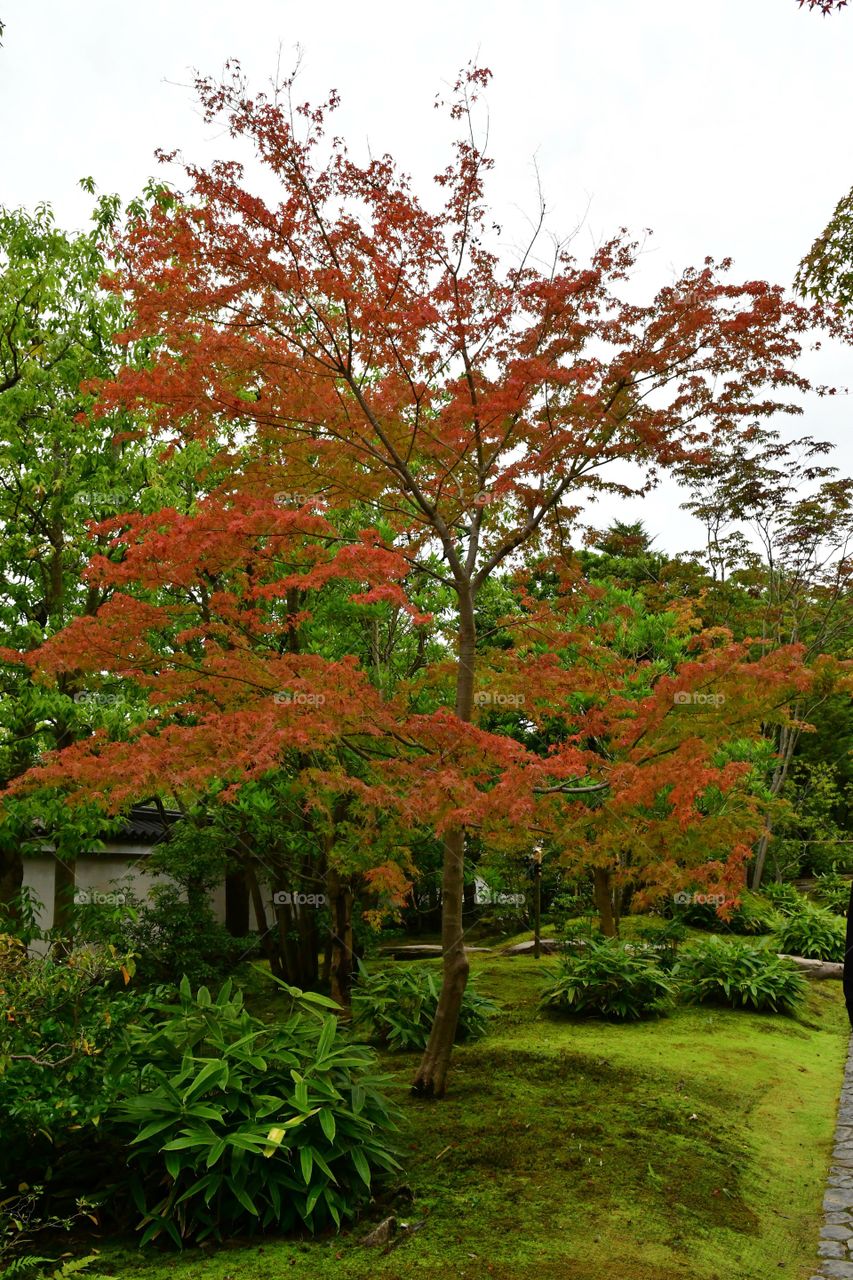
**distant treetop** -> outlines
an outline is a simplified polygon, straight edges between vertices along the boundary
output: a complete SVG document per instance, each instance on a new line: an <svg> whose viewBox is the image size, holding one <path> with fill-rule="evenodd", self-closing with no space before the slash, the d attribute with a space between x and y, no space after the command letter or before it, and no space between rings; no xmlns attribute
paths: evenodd
<svg viewBox="0 0 853 1280"><path fill-rule="evenodd" d="M614 556L633 556L645 554L650 550L654 538L646 529L642 520L630 523L616 520L594 545L602 553Z"/></svg>

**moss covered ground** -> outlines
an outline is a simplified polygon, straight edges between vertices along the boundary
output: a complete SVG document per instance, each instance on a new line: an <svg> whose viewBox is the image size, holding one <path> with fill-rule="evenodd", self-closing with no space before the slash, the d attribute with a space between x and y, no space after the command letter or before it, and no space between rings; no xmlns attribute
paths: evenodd
<svg viewBox="0 0 853 1280"><path fill-rule="evenodd" d="M167 1255L102 1243L101 1270L141 1280L323 1280L440 1280L449 1277L549 1280L805 1280L813 1273L821 1203L848 1034L839 983L813 983L806 1012L800 1021L732 1011L682 1008L664 1020L628 1026L560 1020L538 1014L536 1007L542 961L482 954L472 962L481 990L499 1000L503 1010L486 1040L457 1049L449 1096L441 1103L412 1100L407 1089L417 1059L412 1055L383 1056L404 1115L400 1141L405 1177L395 1199L374 1205L368 1218L342 1236L300 1241L268 1239ZM390 1211L405 1225L389 1247L365 1247L363 1236Z"/></svg>

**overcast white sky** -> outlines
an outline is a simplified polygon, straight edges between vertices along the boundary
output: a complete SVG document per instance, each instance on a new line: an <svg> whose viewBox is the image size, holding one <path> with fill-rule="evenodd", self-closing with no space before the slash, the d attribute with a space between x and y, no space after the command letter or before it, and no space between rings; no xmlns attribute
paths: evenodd
<svg viewBox="0 0 853 1280"><path fill-rule="evenodd" d="M448 129L431 106L436 92L473 56L495 73L489 95L491 151L498 165L493 186L499 221L520 227L518 209L535 209L534 155L538 164L554 230L565 232L587 217L576 243L577 253L621 226L655 231L642 268L651 288L707 255L734 257L737 276L790 283L798 261L853 181L853 7L829 18L799 9L795 0L438 0L419 6L371 0L330 0L311 6L303 0L145 0L145 4L105 0L0 0L6 32L0 56L1 204L52 203L65 226L84 226L89 202L76 185L84 174L129 199L154 170L153 149L178 147L197 159L227 153L229 143L200 122L188 84L192 67L215 74L228 56L237 56L256 83L272 74L281 44L283 68L291 65L297 44L303 47L302 96L314 99L333 86L344 96L336 130L377 152L392 151L423 187L444 162ZM699 532L669 491L619 512L627 519L641 515L669 551L699 544ZM839 467L853 472L850 399L815 404L797 428L836 442ZM821 378L853 386L853 350L828 354L808 368Z"/></svg>

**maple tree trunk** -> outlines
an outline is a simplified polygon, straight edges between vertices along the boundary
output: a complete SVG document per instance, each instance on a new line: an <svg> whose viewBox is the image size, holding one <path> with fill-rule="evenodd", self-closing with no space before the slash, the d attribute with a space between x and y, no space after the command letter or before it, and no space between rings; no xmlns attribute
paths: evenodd
<svg viewBox="0 0 853 1280"><path fill-rule="evenodd" d="M270 971L274 976L283 977L281 959L272 936L272 931L274 927L269 925L264 905L263 896L257 878L254 867L251 862L246 862L245 867L245 874L255 916L261 951L270 966Z"/></svg>
<svg viewBox="0 0 853 1280"><path fill-rule="evenodd" d="M226 873L225 880L225 926L231 937L242 938L249 933L249 896L247 880L244 869L239 867Z"/></svg>
<svg viewBox="0 0 853 1280"><path fill-rule="evenodd" d="M298 936L298 955L299 975L298 984L304 989L317 986L319 973L318 962L318 935L316 911L309 906L297 906L295 913Z"/></svg>
<svg viewBox="0 0 853 1280"><path fill-rule="evenodd" d="M593 875L593 888L595 905L598 912L601 930L605 937L616 937L618 933L618 921L614 911L611 890L611 874L606 868L594 868Z"/></svg>
<svg viewBox="0 0 853 1280"><path fill-rule="evenodd" d="M290 903L284 902L275 906L279 973L286 981L303 989L315 986L318 978L318 939L315 916L311 906L294 902Z"/></svg>
<svg viewBox="0 0 853 1280"><path fill-rule="evenodd" d="M300 949L296 944L293 937L294 927L294 919L293 908L285 903L275 907L279 947L279 954L284 978L287 982L298 986L302 986L302 971L300 961Z"/></svg>
<svg viewBox="0 0 853 1280"><path fill-rule="evenodd" d="M766 858L770 840L772 836L772 825L769 818L765 822L764 829L756 847L755 859L751 887L753 891L757 891L761 885L766 862Z"/></svg>
<svg viewBox="0 0 853 1280"><path fill-rule="evenodd" d="M613 904L614 922L617 938L620 933L621 922L630 898L630 889L623 885L618 888L614 886L612 889L611 900Z"/></svg>
<svg viewBox="0 0 853 1280"><path fill-rule="evenodd" d="M354 964L352 915L353 897L351 885L343 881L336 870L328 868L326 881L330 926L329 984L331 997L345 1009L349 1007Z"/></svg>
<svg viewBox="0 0 853 1280"><path fill-rule="evenodd" d="M784 787L789 771L794 751L800 734L793 729L784 727L780 730L779 755L770 786L771 795L778 796ZM755 892L760 888L766 863L766 856L773 833L772 822L769 816L765 821L764 829L756 847L751 888Z"/></svg>
<svg viewBox="0 0 853 1280"><path fill-rule="evenodd" d="M538 858L534 864L534 885L533 894L534 898L533 909L534 937L534 958L541 959L541 862Z"/></svg>
<svg viewBox="0 0 853 1280"><path fill-rule="evenodd" d="M448 833L445 840L442 885L442 929L443 971L441 992L429 1040L412 1087L413 1092L422 1096L443 1097L463 997L469 970L463 943L462 916L462 895L464 852L464 830L458 828Z"/></svg>
<svg viewBox="0 0 853 1280"><path fill-rule="evenodd" d="M425 1051L412 1087L412 1092L423 1097L441 1097L444 1093L469 967L463 943L463 912L465 831L460 825L449 831L444 839L442 879L442 942L443 964L442 985L435 1017ZM476 630L472 594L459 591L460 612L459 653L456 688L456 715L461 721L470 722L473 709Z"/></svg>

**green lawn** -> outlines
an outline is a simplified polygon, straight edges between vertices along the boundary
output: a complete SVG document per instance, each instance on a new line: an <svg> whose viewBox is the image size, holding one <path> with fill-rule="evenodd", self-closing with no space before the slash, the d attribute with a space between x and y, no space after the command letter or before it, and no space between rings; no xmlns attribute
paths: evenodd
<svg viewBox="0 0 853 1280"><path fill-rule="evenodd" d="M421 1225L387 1251L359 1244L371 1224L362 1223L352 1233L313 1241L267 1240L175 1256L102 1245L102 1271L143 1280L324 1280L393 1280L498 1277L504 1280L632 1280L807 1280L814 1270L821 1203L848 1033L839 982L814 983L803 1021L725 1011L683 1010L660 1022L625 1027L542 1018L535 1011L539 968L534 960L480 956L472 961L481 989L501 1001L504 1010L487 1040L457 1050L450 1094L442 1103L411 1100L407 1088L417 1060L411 1054L385 1058L405 1118L400 1143L407 1187L392 1208L402 1222ZM372 1224L390 1211L385 1205L374 1208Z"/></svg>

